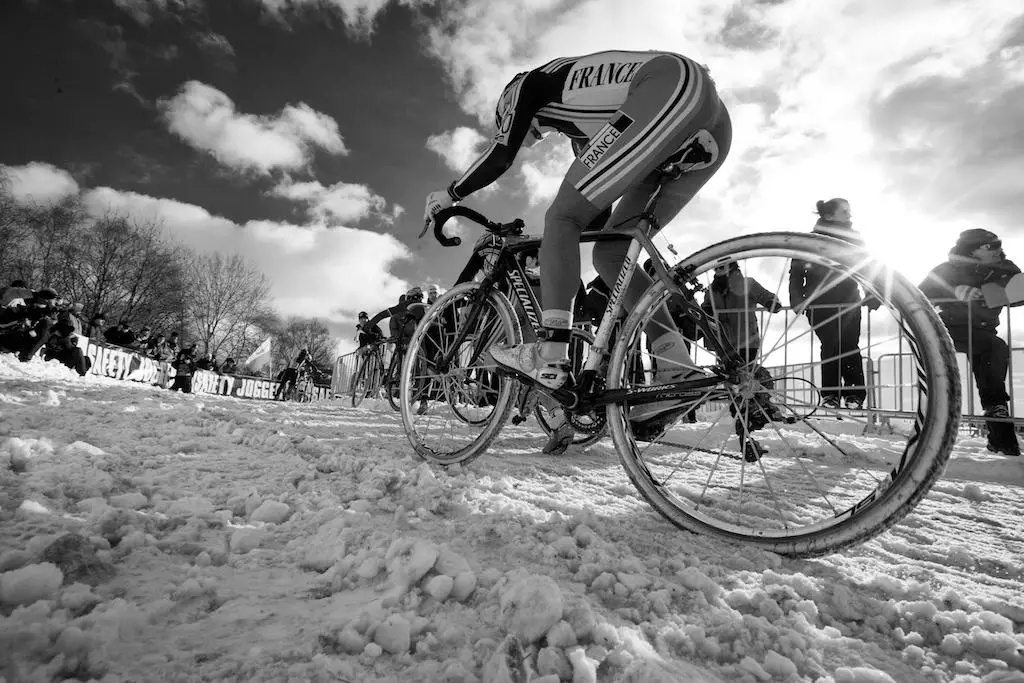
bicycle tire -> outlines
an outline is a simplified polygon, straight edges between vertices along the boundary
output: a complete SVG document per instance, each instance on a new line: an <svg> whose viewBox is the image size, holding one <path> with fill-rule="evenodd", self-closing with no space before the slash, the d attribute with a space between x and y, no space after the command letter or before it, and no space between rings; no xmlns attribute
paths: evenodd
<svg viewBox="0 0 1024 683"><path fill-rule="evenodd" d="M836 269L837 277L855 278L867 295L874 295L896 322L899 339L905 334L912 362L920 364L911 386L921 394L907 420L912 422L903 452L893 451L894 466L884 459L880 469L884 476L865 466L868 476L846 474L839 487L820 493L850 499L850 488L876 486L855 503L830 510L816 502L826 513L824 520L796 528L795 521L804 521L790 510L812 509L810 502L797 500L795 505L773 501L779 517L778 528L756 529L742 525L761 507L774 515L769 505L748 501L749 509L728 507L721 483L706 499L710 476L696 503L687 487L652 472L669 469L655 452L655 445L638 446L622 404L608 405L608 422L619 459L638 492L659 513L679 528L796 557L815 557L872 539L905 517L926 494L941 474L949 457L959 425L960 395L959 374L950 337L934 308L909 280L892 269L872 261L862 249L829 237L795 233L767 233L739 237L715 244L684 259L674 270L688 278L708 274L717 265L746 258L799 259ZM657 307L669 297L665 285L658 280L648 289L630 315L613 350L607 383L609 389L623 388L630 348ZM770 452L751 463L751 482L760 471L774 497L768 473L775 471ZM816 462L797 456L791 461L779 463L778 471L786 474ZM739 458L739 497L742 504L745 463ZM712 516L720 510L744 522L724 521ZM714 462L712 473L730 467L720 459ZM690 475L699 460L686 457ZM813 429L828 439L817 425ZM781 428L772 426L784 438ZM670 476L682 471L678 466Z"/></svg>
<svg viewBox="0 0 1024 683"><path fill-rule="evenodd" d="M436 384L443 387L445 401L435 401L431 410L419 415L410 402L402 402L401 411L405 432L416 454L429 462L443 466L468 463L484 453L508 420L517 396L519 383L510 377L496 374L498 385L486 419L472 424L455 415L450 406L464 395L459 393L468 368L455 361L447 372L415 377L415 368L434 367L431 360L464 332L474 334L470 343L476 352L480 350L479 345L497 343L522 343L522 331L508 298L493 289L483 301L475 302L480 283L470 282L456 286L437 299L428 310L410 340L402 366L401 383L403 395L417 396L417 387L422 394L422 384L427 381L427 391ZM459 319L458 308L478 304L483 306L484 315L483 322L477 321L473 329L466 328L467 322ZM486 367L485 361L474 367ZM435 436L441 436L438 442L431 439Z"/></svg>
<svg viewBox="0 0 1024 683"><path fill-rule="evenodd" d="M371 354L361 359L356 375L353 378L352 384L350 389L351 403L352 407L357 407L361 404L370 388L375 377L376 361L377 358L375 354Z"/></svg>

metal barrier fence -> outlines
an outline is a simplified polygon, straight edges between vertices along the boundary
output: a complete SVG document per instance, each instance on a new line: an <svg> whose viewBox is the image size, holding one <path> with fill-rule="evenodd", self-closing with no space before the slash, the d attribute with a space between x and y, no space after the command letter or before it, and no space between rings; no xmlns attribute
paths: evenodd
<svg viewBox="0 0 1024 683"><path fill-rule="evenodd" d="M780 340L777 344L783 351L774 355L779 362L765 362L765 366L776 379L776 389L799 402L815 403L821 383L820 374L813 369L820 364L817 338L810 331L810 326L803 317L792 325L779 325L778 320L766 325L767 311L757 310L757 315L763 338L768 336L768 330L775 329ZM881 416L910 415L915 378L911 370L911 358L902 328L897 327L893 338L886 337L885 345L896 349L872 356L870 351L863 352L867 382L871 389L864 407L872 422ZM1000 329L1006 329L1005 339L1010 349L1007 389L1010 396L1009 410L1012 421L1019 427L1024 424L1024 404L1018 410L1017 397L1024 401L1024 391L1014 391L1019 382L1024 382L1024 370L1019 378L1015 373L1015 367L1024 368L1024 362L1014 363L1015 357L1024 352L1024 347L1013 347L1012 308L1005 308L1002 314ZM965 421L979 423L985 419L972 372L970 355L957 353L963 397L962 415ZM351 380L357 371L360 355L357 351L339 356L335 362L331 385L332 396L336 397L349 394ZM865 310L862 320L861 348L870 350L882 345L874 335L879 334L872 326L871 313ZM390 343L385 350L385 364L389 361L394 346ZM788 355L799 355L812 360L806 361L790 359ZM740 312L744 309L729 309L717 311L721 314ZM789 343L791 337L796 339L806 338L795 347ZM785 322L790 323L791 309L785 308Z"/></svg>

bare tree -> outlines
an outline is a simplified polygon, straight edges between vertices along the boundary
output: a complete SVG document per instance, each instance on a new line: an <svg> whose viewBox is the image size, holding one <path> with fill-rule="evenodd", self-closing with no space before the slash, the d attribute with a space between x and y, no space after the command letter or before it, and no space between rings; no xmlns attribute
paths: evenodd
<svg viewBox="0 0 1024 683"><path fill-rule="evenodd" d="M204 351L217 355L222 345L232 346L232 340L250 333L256 316L268 309L269 283L266 277L237 254L227 258L219 253L209 255L193 256L186 265L187 281L185 325L188 333L204 346Z"/></svg>
<svg viewBox="0 0 1024 683"><path fill-rule="evenodd" d="M275 367L284 367L295 359L300 349L305 348L312 358L313 363L323 372L329 372L333 365L334 359L333 354L337 344L324 323L318 318L293 318L289 319L277 337L278 343L274 353Z"/></svg>
<svg viewBox="0 0 1024 683"><path fill-rule="evenodd" d="M137 221L110 211L79 232L81 236L64 246L62 264L53 283L66 298L84 303L88 317L103 311L110 319L127 318L138 324L147 324L156 328L172 326L182 308L183 296L182 250L167 243L158 223Z"/></svg>

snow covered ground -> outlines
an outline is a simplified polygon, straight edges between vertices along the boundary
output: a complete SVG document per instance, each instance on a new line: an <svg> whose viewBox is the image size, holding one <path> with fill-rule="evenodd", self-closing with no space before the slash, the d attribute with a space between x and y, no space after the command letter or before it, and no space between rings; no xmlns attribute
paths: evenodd
<svg viewBox="0 0 1024 683"><path fill-rule="evenodd" d="M176 393L98 377L79 378L57 364L22 364L0 355L0 681L378 681L519 682L815 681L841 683L940 681L1024 682L1024 459L988 456L980 439L964 439L934 492L903 523L873 542L825 559L793 560L679 532L640 501L617 462L610 440L560 457L542 456L543 437L534 423L507 427L491 452L466 468L440 472L411 457L397 413L371 400L358 409L334 403L286 404Z"/></svg>

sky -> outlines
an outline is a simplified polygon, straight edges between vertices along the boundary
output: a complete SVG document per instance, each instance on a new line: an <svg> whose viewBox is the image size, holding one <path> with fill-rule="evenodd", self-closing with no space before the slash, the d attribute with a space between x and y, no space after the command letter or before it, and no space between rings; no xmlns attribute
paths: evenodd
<svg viewBox="0 0 1024 683"><path fill-rule="evenodd" d="M455 2L416 0L13 0L0 6L0 55L6 92L0 118L0 164L17 196L47 202L80 191L92 211L118 210L160 220L171 238L200 252L239 252L271 278L274 303L281 315L320 316L338 336L352 337L356 312L383 310L412 284L449 286L467 259L472 238L458 248L444 248L419 234L425 196L462 174L493 134L493 106L511 76L557 57L611 49L672 50L707 64L734 121L733 149L720 172L662 233L681 255L738 233L811 229L815 200L845 197L872 250L917 280L942 260L962 229L985 226L1003 236L1009 257L1024 261L1024 118L1024 7L1005 0L816 1L539 0ZM497 184L465 201L495 219L525 218L531 233L541 234L544 211L572 158L567 140L553 136L523 153ZM584 252L584 276L593 273Z"/></svg>
<svg viewBox="0 0 1024 683"><path fill-rule="evenodd" d="M488 452L467 466L436 468L413 456L399 416L383 400L367 399L355 410L340 402L286 403L173 392L140 383L76 374L56 362L22 363L0 354L0 605L0 637L18 646L0 649L0 667L10 680L283 681L501 681L630 683L1020 683L1024 678L1024 600L1022 594L1024 459L987 455L981 435L960 437L940 481L906 518L877 538L821 558L797 559L678 530L653 511L628 482L609 439L552 458L539 453L545 438L535 420L505 427ZM727 504L738 488L736 467L718 463L710 512L743 519L770 506L761 483L770 476L783 503L809 490L794 458L828 485L894 464L892 435L862 434L857 421L817 421L849 456L838 461L824 439L784 426L802 450L767 454L765 469L746 467L747 515ZM679 490L704 491L713 457L697 455L676 476ZM503 676L494 667L508 657L508 636L519 637L532 678ZM679 426L675 439L692 444L700 424ZM670 459L672 450L657 445L648 461Z"/></svg>

